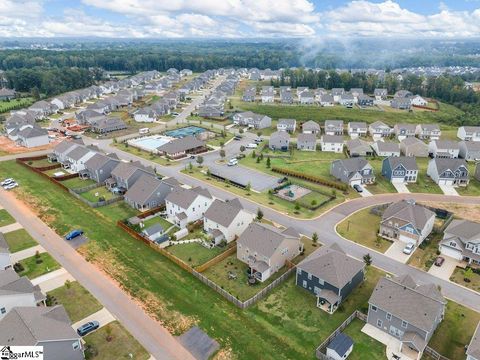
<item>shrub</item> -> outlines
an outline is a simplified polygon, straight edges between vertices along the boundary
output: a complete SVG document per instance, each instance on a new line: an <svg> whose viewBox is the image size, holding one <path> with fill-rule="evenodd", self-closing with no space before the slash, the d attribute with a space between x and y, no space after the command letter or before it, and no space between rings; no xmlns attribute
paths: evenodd
<svg viewBox="0 0 480 360"><path fill-rule="evenodd" d="M24 270L24 266L20 263L18 262L13 265L14 271L18 273L18 272L22 272Z"/></svg>

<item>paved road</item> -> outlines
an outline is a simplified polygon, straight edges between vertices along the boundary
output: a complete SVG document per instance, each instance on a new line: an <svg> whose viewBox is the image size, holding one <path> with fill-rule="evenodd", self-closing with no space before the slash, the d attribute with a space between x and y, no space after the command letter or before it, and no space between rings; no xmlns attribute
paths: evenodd
<svg viewBox="0 0 480 360"><path fill-rule="evenodd" d="M163 327L144 312L142 308L113 282L109 277L87 261L59 236L44 223L27 207L12 194L0 189L0 204L20 223L29 230L30 234L81 284L99 300L145 348L150 353L157 359L193 359L192 355Z"/></svg>
<svg viewBox="0 0 480 360"><path fill-rule="evenodd" d="M0 162L3 161L14 160L17 158L25 157L29 157L36 156L45 155L52 152L52 149L48 149L46 150L42 150L31 152L25 153L21 153L3 156L0 157Z"/></svg>

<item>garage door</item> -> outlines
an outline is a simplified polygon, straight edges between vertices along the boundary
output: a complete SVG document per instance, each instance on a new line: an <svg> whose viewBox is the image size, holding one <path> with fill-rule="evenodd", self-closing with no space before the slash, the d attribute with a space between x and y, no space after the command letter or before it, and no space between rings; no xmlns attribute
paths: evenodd
<svg viewBox="0 0 480 360"><path fill-rule="evenodd" d="M453 180L439 180L438 185L453 185Z"/></svg>
<svg viewBox="0 0 480 360"><path fill-rule="evenodd" d="M404 178L402 177L398 178L398 177L396 178L392 178L392 183L404 183Z"/></svg>
<svg viewBox="0 0 480 360"><path fill-rule="evenodd" d="M441 246L440 248L441 254L445 255L458 260L462 260L462 256L461 252L446 246Z"/></svg>
<svg viewBox="0 0 480 360"><path fill-rule="evenodd" d="M352 180L350 183L351 186L356 185L361 185L361 179L357 180Z"/></svg>
<svg viewBox="0 0 480 360"><path fill-rule="evenodd" d="M402 234L400 234L399 239L401 241L405 243L411 243L411 242L415 244L416 244L416 240L413 239L409 237Z"/></svg>

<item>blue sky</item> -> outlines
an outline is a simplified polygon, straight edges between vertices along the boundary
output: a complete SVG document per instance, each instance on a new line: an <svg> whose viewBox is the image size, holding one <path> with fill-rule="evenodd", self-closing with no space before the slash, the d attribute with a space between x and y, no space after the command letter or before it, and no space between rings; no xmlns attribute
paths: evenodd
<svg viewBox="0 0 480 360"><path fill-rule="evenodd" d="M218 38L293 37L314 39L355 37L470 38L480 36L480 0L445 0L441 1L423 0L356 0L352 1L316 0L0 0L0 37L71 37L88 36L130 38Z"/></svg>

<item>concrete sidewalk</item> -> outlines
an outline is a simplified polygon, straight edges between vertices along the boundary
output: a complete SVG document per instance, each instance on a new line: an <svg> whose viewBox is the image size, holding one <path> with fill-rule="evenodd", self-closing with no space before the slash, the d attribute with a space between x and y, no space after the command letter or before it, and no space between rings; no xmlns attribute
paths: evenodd
<svg viewBox="0 0 480 360"><path fill-rule="evenodd" d="M75 281L72 275L71 275L63 268L57 270L41 276L36 278L31 281L33 285L39 285L42 291L42 292L46 293L64 285L67 280L71 281Z"/></svg>
<svg viewBox="0 0 480 360"><path fill-rule="evenodd" d="M0 228L0 232L5 234L6 233L21 229L23 228L22 225L17 222L15 223L1 227Z"/></svg>
<svg viewBox="0 0 480 360"><path fill-rule="evenodd" d="M12 254L11 255L11 259L12 263L15 263L21 260L31 257L35 255L38 250L39 253L43 253L47 251L40 245L37 245L30 248L16 252Z"/></svg>
<svg viewBox="0 0 480 360"><path fill-rule="evenodd" d="M102 309L73 324L72 323L72 328L75 330L82 325L88 322L93 321L98 321L100 326L99 328L100 328L116 320L114 316L105 308L102 308Z"/></svg>

